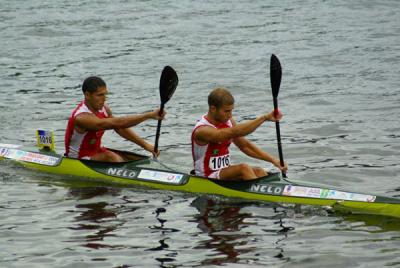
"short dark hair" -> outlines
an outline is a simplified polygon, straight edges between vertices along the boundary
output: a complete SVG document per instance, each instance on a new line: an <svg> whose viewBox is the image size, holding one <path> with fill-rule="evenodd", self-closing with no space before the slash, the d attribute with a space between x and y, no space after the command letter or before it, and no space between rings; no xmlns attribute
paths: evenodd
<svg viewBox="0 0 400 268"><path fill-rule="evenodd" d="M208 103L209 107L214 106L217 108L219 108L225 105L233 105L234 103L234 98L230 92L227 89L223 88L217 88L213 90L212 90L210 94L208 96Z"/></svg>
<svg viewBox="0 0 400 268"><path fill-rule="evenodd" d="M87 91L92 93L96 91L97 91L98 88L102 87L106 87L106 82L105 84L104 80L99 77L96 76L92 76L85 79L82 85L82 89L83 93L87 92Z"/></svg>

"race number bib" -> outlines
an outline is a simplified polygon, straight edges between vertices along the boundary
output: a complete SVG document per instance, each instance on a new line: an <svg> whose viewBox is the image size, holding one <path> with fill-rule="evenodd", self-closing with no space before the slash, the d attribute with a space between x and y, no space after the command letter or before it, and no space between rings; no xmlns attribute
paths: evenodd
<svg viewBox="0 0 400 268"><path fill-rule="evenodd" d="M230 155L228 154L226 155L214 157L211 157L209 161L209 168L212 170L217 170L228 167L230 163Z"/></svg>

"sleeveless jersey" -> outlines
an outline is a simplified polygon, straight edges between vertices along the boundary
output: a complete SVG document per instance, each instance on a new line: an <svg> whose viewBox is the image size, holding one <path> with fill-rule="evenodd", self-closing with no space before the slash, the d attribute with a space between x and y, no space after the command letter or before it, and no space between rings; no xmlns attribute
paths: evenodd
<svg viewBox="0 0 400 268"><path fill-rule="evenodd" d="M192 155L194 163L194 169L196 175L208 177L212 173L229 166L230 160L229 147L232 141L230 140L225 141L218 143L209 143L204 145L198 144L194 138L194 134L197 129L201 127L208 126L212 127L217 129L228 128L232 127L232 123L230 120L225 123L214 125L208 121L205 115L199 120L198 120L192 132L191 138L192 150Z"/></svg>
<svg viewBox="0 0 400 268"><path fill-rule="evenodd" d="M84 100L74 109L69 119L66 131L65 138L65 144L66 156L74 158L89 158L93 155L101 151L101 139L104 133L104 130L94 131L89 130L83 133L79 133L75 128L74 122L77 115L84 113L90 113L95 115L99 118L107 118L108 116L105 106L100 110L96 113L93 113L86 105Z"/></svg>

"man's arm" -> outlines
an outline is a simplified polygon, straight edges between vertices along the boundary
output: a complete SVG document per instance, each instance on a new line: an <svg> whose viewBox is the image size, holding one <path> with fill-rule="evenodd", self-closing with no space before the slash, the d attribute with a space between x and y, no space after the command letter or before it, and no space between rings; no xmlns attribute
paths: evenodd
<svg viewBox="0 0 400 268"><path fill-rule="evenodd" d="M78 128L86 130L94 130L92 131L115 129L119 129L128 128L136 125L141 123L146 120L151 119L156 119L154 120L162 119L164 115L160 117L158 113L159 113L159 109L154 110L154 111L136 115L131 115L116 117L102 118L102 119L92 114L88 113L83 113L79 115L75 118L75 123Z"/></svg>
<svg viewBox="0 0 400 268"><path fill-rule="evenodd" d="M128 128L121 128L119 129L115 129L116 132L122 137L136 144L141 147L147 151L151 152L154 156L158 156L160 151L156 152L154 150L154 146L146 141L133 131L132 129ZM112 114L111 110L107 107L106 108L108 113L110 117L113 117ZM165 116L165 112L164 111L161 117L163 118ZM158 115L159 110L156 110Z"/></svg>
<svg viewBox="0 0 400 268"><path fill-rule="evenodd" d="M122 137L136 144L146 150L154 154L154 146L146 141L137 134L132 130L128 128L123 128L125 129L115 129L116 132Z"/></svg>
<svg viewBox="0 0 400 268"><path fill-rule="evenodd" d="M218 142L222 142L236 137L245 136L249 134L259 127L262 123L266 121L266 116L261 116L253 120L248 121L244 123L238 124L230 128L216 129L212 127L201 127L196 130L194 135L197 140L202 143L207 143L211 142L215 143Z"/></svg>
<svg viewBox="0 0 400 268"><path fill-rule="evenodd" d="M256 145L247 139L243 137L239 137L234 139L234 143L242 152L251 157L269 162L271 163L278 168L284 171L288 170L287 169L287 166L283 167L280 166L280 160L276 158L264 151Z"/></svg>
<svg viewBox="0 0 400 268"><path fill-rule="evenodd" d="M266 121L275 121L280 120L283 114L278 114L276 119L273 111L269 113L260 116L255 119L242 123L238 124L234 123L234 126L230 128L217 129L210 127L201 127L195 131L194 136L195 134L195 139L201 143L218 142L222 142L227 140L245 136L251 133L257 129L260 125Z"/></svg>
<svg viewBox="0 0 400 268"><path fill-rule="evenodd" d="M273 163L274 165L278 165L279 167L279 161L269 154L247 139L243 137L239 137L234 139L234 143L242 152L251 157Z"/></svg>

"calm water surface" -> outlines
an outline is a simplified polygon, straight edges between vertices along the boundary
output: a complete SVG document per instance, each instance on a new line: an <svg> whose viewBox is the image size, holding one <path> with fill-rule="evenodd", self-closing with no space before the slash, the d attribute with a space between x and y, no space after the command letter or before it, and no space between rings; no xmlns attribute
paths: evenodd
<svg viewBox="0 0 400 268"><path fill-rule="evenodd" d="M163 124L160 142L162 153L160 160L186 173L191 168L190 131L195 122L207 109L206 97L213 87L222 86L229 88L236 97L235 119L242 121L272 110L269 76L269 56L275 52L284 67L279 103L285 116L281 124L285 160L289 163L291 178L391 196L400 196L400 75L399 71L400 53L400 1L250 1L241 3L233 1L90 1L1 1L0 6L0 142L27 145L33 145L35 128L54 129L58 148L62 152L63 135L69 113L81 99L80 85L85 77L96 74L105 78L110 91L109 102L115 114L137 113L153 109L159 105L158 86L161 70L166 65L172 65L180 77L179 87L167 106L168 118ZM334 213L326 208L269 204L145 189L121 188L28 171L3 162L0 167L0 267L7 267L258 267L400 267L400 221L388 218ZM248 137L261 147L276 155L275 125L267 124ZM105 137L104 144L115 148L141 150L110 132ZM140 134L153 142L156 128L155 121L134 128ZM233 150L233 160L263 165Z"/></svg>

